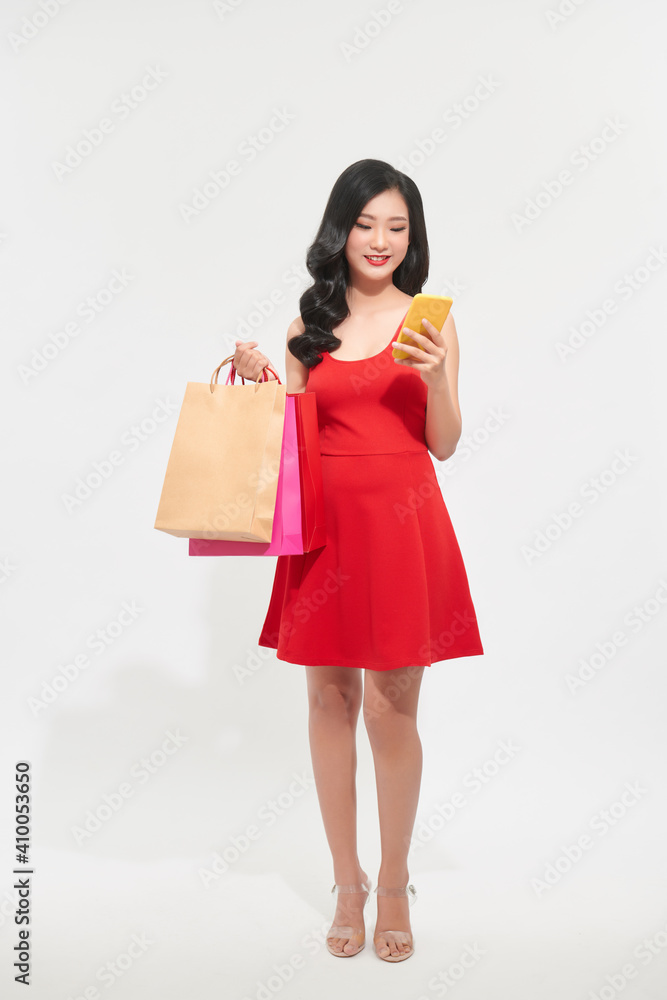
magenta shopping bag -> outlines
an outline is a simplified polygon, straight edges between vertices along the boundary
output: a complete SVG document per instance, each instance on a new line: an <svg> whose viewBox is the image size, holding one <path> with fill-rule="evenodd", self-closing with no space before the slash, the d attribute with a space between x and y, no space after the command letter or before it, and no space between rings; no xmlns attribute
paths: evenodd
<svg viewBox="0 0 667 1000"><path fill-rule="evenodd" d="M271 543L261 542L189 538L189 556L253 555L274 555L303 554L302 518L298 444L294 396L286 395L284 427Z"/></svg>

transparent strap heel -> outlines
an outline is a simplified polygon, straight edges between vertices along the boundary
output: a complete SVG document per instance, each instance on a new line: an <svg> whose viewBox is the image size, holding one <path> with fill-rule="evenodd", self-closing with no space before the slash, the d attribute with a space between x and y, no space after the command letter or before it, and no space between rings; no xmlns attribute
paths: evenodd
<svg viewBox="0 0 667 1000"><path fill-rule="evenodd" d="M413 933L404 931L385 929L376 933L374 937L374 944L376 953L382 960L390 962L398 962L409 958L414 952ZM377 896L398 897L408 896L409 906L413 905L417 898L416 888L410 883L403 887L389 888L378 885L375 890ZM386 938L390 935L397 943L407 947L406 951L398 955L380 955L378 942L380 938ZM387 946L382 944L383 948Z"/></svg>
<svg viewBox="0 0 667 1000"><path fill-rule="evenodd" d="M333 924L328 931L326 943L328 951L336 957L352 957L360 952L365 946L365 925L359 928L346 925ZM351 885L340 885L334 884L331 893L351 893L366 892L366 898L363 905L365 906L370 896L372 882L370 878L364 882ZM333 949L331 942L332 938L347 938L349 943L357 949L353 952L339 951Z"/></svg>

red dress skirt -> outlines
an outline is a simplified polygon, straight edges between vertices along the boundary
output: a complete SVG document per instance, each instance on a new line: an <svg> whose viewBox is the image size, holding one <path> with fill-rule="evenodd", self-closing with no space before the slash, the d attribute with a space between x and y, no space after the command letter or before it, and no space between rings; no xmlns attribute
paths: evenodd
<svg viewBox="0 0 667 1000"><path fill-rule="evenodd" d="M380 354L360 361L339 361L324 351L321 362L310 370L306 391L316 393L324 494L327 540L324 547L301 555L278 556L270 601L258 644L276 649L277 659L305 665L325 665L387 670L484 653L462 556L426 444L425 420L428 389L416 370L393 363L391 341Z"/></svg>

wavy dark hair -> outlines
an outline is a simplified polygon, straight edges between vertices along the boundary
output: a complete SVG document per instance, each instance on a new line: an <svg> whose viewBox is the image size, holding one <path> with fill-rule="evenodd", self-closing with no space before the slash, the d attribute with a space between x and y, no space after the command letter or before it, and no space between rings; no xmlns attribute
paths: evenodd
<svg viewBox="0 0 667 1000"><path fill-rule="evenodd" d="M289 352L308 368L313 368L322 361L322 353L336 350L343 342L331 332L349 315L346 293L349 282L349 267L345 254L346 242L359 214L371 199L385 190L397 190L405 200L408 210L410 240L405 258L393 274L394 285L410 296L420 292L428 276L429 253L422 199L416 184L410 177L381 160L367 158L354 162L341 173L331 191L318 231L306 254L306 266L314 282L300 297L299 304L305 332L288 340Z"/></svg>

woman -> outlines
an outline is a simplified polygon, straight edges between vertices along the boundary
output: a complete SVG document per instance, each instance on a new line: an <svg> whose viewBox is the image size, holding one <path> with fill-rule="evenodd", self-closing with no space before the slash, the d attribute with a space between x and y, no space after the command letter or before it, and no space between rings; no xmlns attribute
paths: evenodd
<svg viewBox="0 0 667 1000"><path fill-rule="evenodd" d="M420 292L428 274L429 255L421 196L413 180L383 161L368 158L352 164L337 179L306 261L314 283L300 296L300 314L287 329L286 392L316 391L327 535L326 546L302 555L278 556L271 600L258 644L276 648L277 658L305 665L309 700L309 738L319 803L333 862L337 908L326 942L331 953L344 958L360 953L365 941L363 910L372 885L358 859L356 837L356 726L361 707L373 754L378 797L382 857L376 890L378 911L374 937L376 955L387 961L402 961L414 953L408 909L416 894L408 879L407 857L418 803L422 766L422 748L416 722L423 668L434 661L484 653L463 561L429 454L442 461L453 455L462 430L457 388L459 356L456 328L450 311L441 332L424 320L427 335L410 329L409 334L424 349L400 344L409 358L394 360L391 352L414 294ZM254 380L270 362L253 341L236 341L234 364L239 374Z"/></svg>

